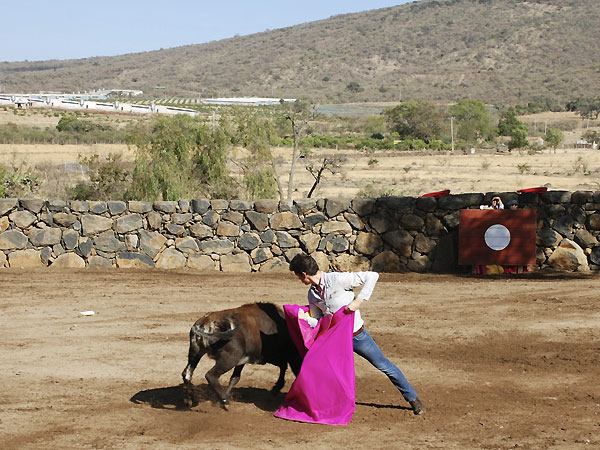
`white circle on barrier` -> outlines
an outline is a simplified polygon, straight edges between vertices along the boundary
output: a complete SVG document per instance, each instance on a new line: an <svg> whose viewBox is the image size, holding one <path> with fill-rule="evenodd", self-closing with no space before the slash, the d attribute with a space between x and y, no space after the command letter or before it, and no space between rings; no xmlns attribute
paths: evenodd
<svg viewBox="0 0 600 450"><path fill-rule="evenodd" d="M486 231L484 236L485 242L488 247L493 250L499 251L505 249L509 245L511 236L510 237L510 232L504 225L496 224L489 227Z"/></svg>

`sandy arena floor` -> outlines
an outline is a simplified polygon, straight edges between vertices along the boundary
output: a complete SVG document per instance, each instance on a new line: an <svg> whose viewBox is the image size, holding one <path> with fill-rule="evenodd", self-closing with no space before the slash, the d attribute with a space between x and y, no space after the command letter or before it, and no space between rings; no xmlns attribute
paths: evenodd
<svg viewBox="0 0 600 450"><path fill-rule="evenodd" d="M0 272L0 405L0 435L3 449L144 448L177 449L273 449L284 448L337 449L389 448L410 449L557 449L592 449L600 445L600 277L532 274L526 278L476 278L468 276L400 274L382 275L370 303L361 308L368 328L388 358L397 363L416 388L428 410L424 416L414 416L386 377L357 357L357 407L351 424L341 427L288 422L271 416L283 397L274 398L268 393L279 372L274 366L247 366L234 393L229 413L213 403L202 374L211 366L209 360L200 361L194 380L205 400L191 410L184 409L180 373L186 364L189 327L204 312L232 307L251 301L304 302L306 289L290 274L237 274L148 271L87 270L62 273L50 270L31 272L13 270ZM288 390L293 377L290 371L284 392ZM80 312L94 310L96 315L82 316Z"/></svg>

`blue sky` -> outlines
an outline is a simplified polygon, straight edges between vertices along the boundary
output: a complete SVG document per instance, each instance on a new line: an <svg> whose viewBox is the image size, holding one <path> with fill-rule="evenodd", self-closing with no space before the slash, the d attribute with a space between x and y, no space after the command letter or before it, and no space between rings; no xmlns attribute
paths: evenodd
<svg viewBox="0 0 600 450"><path fill-rule="evenodd" d="M168 1L146 0L9 0L4 2L0 9L3 19L0 29L0 61L11 61L85 58L96 56L108 56L202 43L228 38L237 34L245 35L327 18L335 15L381 8L407 3L411 0L242 0L172 0Z"/></svg>

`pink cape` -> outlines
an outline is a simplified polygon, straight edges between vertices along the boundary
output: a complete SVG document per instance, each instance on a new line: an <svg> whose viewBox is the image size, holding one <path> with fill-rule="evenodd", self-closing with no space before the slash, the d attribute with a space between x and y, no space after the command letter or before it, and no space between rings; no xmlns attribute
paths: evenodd
<svg viewBox="0 0 600 450"><path fill-rule="evenodd" d="M323 316L315 328L311 328L306 321L298 318L299 305L284 305L289 332L300 353L304 358L300 372L291 387L281 407L273 414L277 417L296 421L336 425L346 425L351 421L355 407L355 377L352 338L354 314L345 314L342 308L333 315ZM301 307L306 311L308 307Z"/></svg>

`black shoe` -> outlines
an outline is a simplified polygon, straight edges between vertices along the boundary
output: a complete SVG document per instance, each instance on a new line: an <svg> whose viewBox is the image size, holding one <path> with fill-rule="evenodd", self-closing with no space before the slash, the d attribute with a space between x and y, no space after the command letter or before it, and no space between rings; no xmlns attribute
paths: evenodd
<svg viewBox="0 0 600 450"><path fill-rule="evenodd" d="M424 413L425 413L425 408L420 400L418 398L414 400L409 402L412 408L415 415L420 415Z"/></svg>

